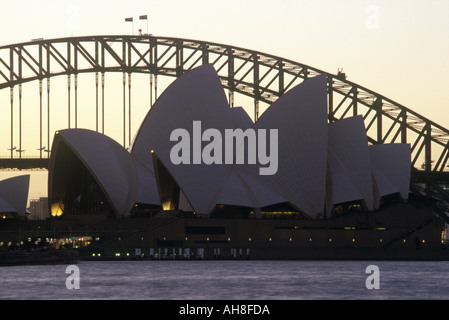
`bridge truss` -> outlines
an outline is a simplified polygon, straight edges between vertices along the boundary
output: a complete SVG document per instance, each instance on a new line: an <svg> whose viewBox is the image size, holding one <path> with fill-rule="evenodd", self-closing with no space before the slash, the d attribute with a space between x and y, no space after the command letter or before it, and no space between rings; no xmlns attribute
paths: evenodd
<svg viewBox="0 0 449 320"><path fill-rule="evenodd" d="M50 150L43 148L44 138L50 147L50 100L44 107L43 94L44 83L49 97L51 77L67 75L67 89L69 93L67 104L68 111L67 128L77 127L77 100L78 74L94 72L96 92L96 131L104 130L104 83L105 73L116 72L123 74L123 145L131 144L131 100L128 104L128 124L125 95L126 85L131 92L131 74L136 73L150 73L151 102L157 98L158 76L178 77L187 71L204 64L213 64L228 92L230 106L234 107L234 94L238 93L251 98L254 102L254 120L259 117L261 103L270 105L280 96L296 85L314 76L326 74L328 87L328 118L330 122L356 115L363 116L370 143L410 143L412 151L412 165L415 171L438 174L446 181L449 157L449 130L396 102L346 79L344 74L331 74L303 64L268 54L232 46L203 41L147 35L134 36L112 35L62 38L58 39L38 39L28 42L0 47L0 90L10 90L11 126L10 134L11 158L0 160L0 167L42 167ZM40 131L40 155L36 161L14 157L14 135L18 133L20 150L22 128L19 120L19 128L14 126L13 115L15 94L18 89L19 119L21 115L22 84L35 80L39 83L40 111L39 125ZM70 93L73 88L76 100L71 102ZM47 108L48 119L43 119L43 110ZM7 113L7 106L1 106L2 115ZM3 138L8 134L2 130Z"/></svg>

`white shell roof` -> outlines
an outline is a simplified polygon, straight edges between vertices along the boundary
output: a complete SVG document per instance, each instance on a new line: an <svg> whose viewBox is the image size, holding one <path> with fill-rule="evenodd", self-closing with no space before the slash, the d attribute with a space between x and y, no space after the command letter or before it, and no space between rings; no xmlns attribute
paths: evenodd
<svg viewBox="0 0 449 320"><path fill-rule="evenodd" d="M331 175L333 204L341 203L350 201L363 200L368 210L373 210L373 187L371 161L365 127L362 116L356 116L337 121L333 123L329 124L329 167Z"/></svg>
<svg viewBox="0 0 449 320"><path fill-rule="evenodd" d="M330 180L331 188L328 193L329 200L331 205L360 200L363 199L363 196L348 174L348 168L344 166L338 158L333 149L334 148L329 147L328 159L329 163Z"/></svg>
<svg viewBox="0 0 449 320"><path fill-rule="evenodd" d="M252 173L245 170L245 166L241 165L230 166L230 171L226 179L225 179L223 187L216 202L219 204L242 206L254 208L260 208L271 205L286 202L287 200L270 187L262 182L258 177L254 177Z"/></svg>
<svg viewBox="0 0 449 320"><path fill-rule="evenodd" d="M399 193L399 189L374 165L372 165L372 170L374 185L373 183L374 206L377 210L380 206L381 201L381 197L392 194Z"/></svg>
<svg viewBox="0 0 449 320"><path fill-rule="evenodd" d="M371 160L376 170L374 177L381 196L398 192L404 200L408 199L410 187L411 167L411 148L409 144L379 144L370 146L369 148Z"/></svg>
<svg viewBox="0 0 449 320"><path fill-rule="evenodd" d="M137 192L135 201L139 203L149 204L156 205L160 205L160 200L158 192L158 189L152 165L142 163L142 162L134 158L133 158L137 174Z"/></svg>
<svg viewBox="0 0 449 320"><path fill-rule="evenodd" d="M104 135L91 130L81 129L69 129L59 131L55 138L55 142L52 153L57 157L58 145L62 140L78 157L96 180L109 200L111 205L118 215L127 215L135 202L137 179L136 169L131 155L119 144L114 140Z"/></svg>
<svg viewBox="0 0 449 320"><path fill-rule="evenodd" d="M23 175L19 176L10 178L0 181L0 212L16 212L20 216L25 216L29 190L30 175Z"/></svg>
<svg viewBox="0 0 449 320"><path fill-rule="evenodd" d="M174 165L170 160L170 149L177 142L170 142L170 136L174 129L186 129L190 134L191 139L193 139L192 121L201 121L201 131L211 128L219 129L223 134L225 129L233 127L233 121L223 87L217 74L211 65L206 65L192 70L180 77L169 86L159 98L146 117L132 146L131 153L135 159L147 164L152 163L151 152L152 149L175 179L196 212L202 214L208 214L216 206L214 200L218 193L227 171L226 165L212 165L184 164Z"/></svg>
<svg viewBox="0 0 449 320"><path fill-rule="evenodd" d="M16 209L9 204L4 198L0 197L0 213L12 213L17 212L17 209Z"/></svg>
<svg viewBox="0 0 449 320"><path fill-rule="evenodd" d="M238 174L235 168L229 167L230 171L225 179L223 188L220 192L218 199L216 200L218 204L222 204L240 206L256 208L260 206L255 196L250 189L243 178Z"/></svg>
<svg viewBox="0 0 449 320"><path fill-rule="evenodd" d="M255 129L278 129L278 172L273 175L260 176L260 180L274 188L294 206L313 219L324 212L327 163L327 146L328 136L327 113L327 85L325 76L316 76L293 88L282 96L262 114L254 126Z"/></svg>
<svg viewBox="0 0 449 320"><path fill-rule="evenodd" d="M152 163L151 158L151 150L155 150L171 147L170 134L174 129L183 128L191 131L193 121L202 120L202 129L213 128L219 129L232 128L232 117L230 113L225 93L215 69L210 65L205 65L194 69L185 74L180 77L169 86L157 100L145 118L136 137L130 149L131 155L144 163Z"/></svg>

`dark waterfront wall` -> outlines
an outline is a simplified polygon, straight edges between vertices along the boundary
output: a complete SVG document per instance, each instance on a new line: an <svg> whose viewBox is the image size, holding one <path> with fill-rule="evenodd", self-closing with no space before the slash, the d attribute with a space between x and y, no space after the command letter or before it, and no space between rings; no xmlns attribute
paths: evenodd
<svg viewBox="0 0 449 320"><path fill-rule="evenodd" d="M186 248L190 251L189 258L222 259L318 259L333 258L349 259L377 257L404 259L413 255L416 250L424 251L429 249L441 251L441 231L444 224L429 208L416 208L407 204L399 204L377 212L366 213L356 212L342 215L329 220L277 219L209 219L187 218L176 212L163 212L150 219L138 219L112 220L97 226L106 230L114 229L118 230L105 246L98 246L97 259L100 252L103 257L126 257L128 253L132 257L138 247L147 257L151 252L158 259L186 258ZM95 253L92 246L90 253ZM151 225L152 233L148 232Z"/></svg>
<svg viewBox="0 0 449 320"><path fill-rule="evenodd" d="M137 252L139 258L173 259L199 258L210 259L396 259L439 260L438 255L449 255L449 250L442 250L441 235L444 223L430 208L417 208L407 204L398 204L377 212L364 213L360 212L349 213L326 220L282 219L204 219L189 217L179 212L161 212L150 218L105 219L102 215L86 216L70 219L61 219L15 225L11 222L9 230L0 229L0 239L4 244L8 241L17 242L19 236L24 239L38 235L43 238L48 237L91 237L90 245L80 248L80 257L86 259L135 259Z"/></svg>

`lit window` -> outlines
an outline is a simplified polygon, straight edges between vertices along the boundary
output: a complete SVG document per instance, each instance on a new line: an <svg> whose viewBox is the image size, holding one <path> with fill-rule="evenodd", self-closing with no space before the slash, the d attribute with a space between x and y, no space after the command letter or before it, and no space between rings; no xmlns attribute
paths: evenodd
<svg viewBox="0 0 449 320"><path fill-rule="evenodd" d="M173 210L174 208L174 207L171 202L172 201L167 201L163 203L162 202L162 207L164 211L166 211Z"/></svg>
<svg viewBox="0 0 449 320"><path fill-rule="evenodd" d="M51 206L51 215L54 217L58 217L62 215L64 211L64 204L62 203L53 203Z"/></svg>

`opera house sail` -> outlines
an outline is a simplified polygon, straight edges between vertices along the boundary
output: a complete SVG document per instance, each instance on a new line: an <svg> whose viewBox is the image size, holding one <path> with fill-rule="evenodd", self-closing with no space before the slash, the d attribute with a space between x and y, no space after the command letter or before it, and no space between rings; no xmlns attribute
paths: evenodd
<svg viewBox="0 0 449 320"><path fill-rule="evenodd" d="M21 175L16 177L11 178L0 181L0 216L3 218L14 216L25 217L26 213L26 209L28 200L28 196L30 180L30 175Z"/></svg>

